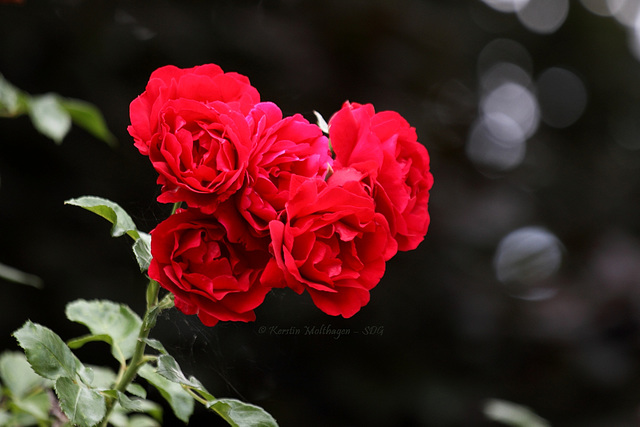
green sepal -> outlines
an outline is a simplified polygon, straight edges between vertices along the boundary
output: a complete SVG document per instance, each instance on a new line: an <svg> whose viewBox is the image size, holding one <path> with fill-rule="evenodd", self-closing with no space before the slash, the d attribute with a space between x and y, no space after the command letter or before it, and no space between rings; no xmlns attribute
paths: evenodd
<svg viewBox="0 0 640 427"><path fill-rule="evenodd" d="M95 213L113 223L111 234L114 238L124 235L125 233L135 240L139 239L140 235L134 222L127 212L116 203L104 198L93 196L83 196L78 198L65 201L65 204L81 207Z"/></svg>

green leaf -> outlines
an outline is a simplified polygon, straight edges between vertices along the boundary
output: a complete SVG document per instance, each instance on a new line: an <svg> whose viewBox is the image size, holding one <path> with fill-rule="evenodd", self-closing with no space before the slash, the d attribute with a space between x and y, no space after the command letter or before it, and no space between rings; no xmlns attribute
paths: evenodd
<svg viewBox="0 0 640 427"><path fill-rule="evenodd" d="M83 324L88 327L94 337L101 337L105 335L111 338L112 353L115 358L123 363L133 355L142 321L128 306L103 300L88 301L84 300L78 300L68 304L65 311L67 318L73 321Z"/></svg>
<svg viewBox="0 0 640 427"><path fill-rule="evenodd" d="M42 288L42 280L37 276L27 273L21 271L7 265L0 263L0 278L21 284L32 286L36 288Z"/></svg>
<svg viewBox="0 0 640 427"><path fill-rule="evenodd" d="M133 221L126 211L117 204L109 200L103 198L92 196L84 196L79 198L65 201L66 204L82 207L101 216L109 221L113 224L111 235L117 237L127 234L135 240L139 239L140 235Z"/></svg>
<svg viewBox="0 0 640 427"><path fill-rule="evenodd" d="M24 354L19 352L4 352L0 357L0 378L5 387L7 387L13 398L22 398L33 392L34 388L45 387L47 382L44 378L34 372Z"/></svg>
<svg viewBox="0 0 640 427"><path fill-rule="evenodd" d="M92 370L94 375L93 381L91 385L95 388L100 390L113 388L117 377L114 371L107 367L91 365Z"/></svg>
<svg viewBox="0 0 640 427"><path fill-rule="evenodd" d="M9 82L0 73L0 117L11 117L20 115L26 112L25 101L26 95Z"/></svg>
<svg viewBox="0 0 640 427"><path fill-rule="evenodd" d="M106 414L106 404L105 397L97 391L89 387L82 383L75 382L71 379L67 377L61 377L56 380L55 389L59 399L62 410L72 423L84 427L90 427L95 425L101 421Z"/></svg>
<svg viewBox="0 0 640 427"><path fill-rule="evenodd" d="M109 130L102 114L98 108L92 104L85 101L67 98L65 99L60 99L60 105L65 109L72 119L73 123L83 128L95 137L104 141L114 147L117 141L113 134Z"/></svg>
<svg viewBox="0 0 640 427"><path fill-rule="evenodd" d="M51 330L43 326L27 321L22 327L13 333L20 345L25 351L27 359L36 373L48 379L55 380L61 377L77 378L79 377L86 382L91 382L91 373L89 369L85 368L60 337Z"/></svg>
<svg viewBox="0 0 640 427"><path fill-rule="evenodd" d="M81 348L85 344L89 342L94 342L99 341L109 343L107 344L112 345L113 341L109 335L103 334L89 334L84 336L72 339L67 342L68 348L74 349Z"/></svg>
<svg viewBox="0 0 640 427"><path fill-rule="evenodd" d="M169 404L177 418L187 423L194 409L194 399L187 391L183 389L181 385L171 381L160 375L149 365L145 363L139 371L139 375L155 387Z"/></svg>
<svg viewBox="0 0 640 427"><path fill-rule="evenodd" d="M154 349L162 354L168 354L167 350L165 348L161 342L156 339L149 338L145 338L147 339L144 339L145 344Z"/></svg>
<svg viewBox="0 0 640 427"><path fill-rule="evenodd" d="M13 404L22 411L31 415L41 421L48 421L51 408L51 401L49 395L46 390L42 390L37 393L22 397L18 399L13 399Z"/></svg>
<svg viewBox="0 0 640 427"><path fill-rule="evenodd" d="M239 401L235 399L218 399L208 403L207 407L215 411L233 427L277 427L278 425L275 419L261 407Z"/></svg>
<svg viewBox="0 0 640 427"><path fill-rule="evenodd" d="M324 134L329 134L329 126L326 121L323 117L319 112L314 110L313 112L316 117L318 126Z"/></svg>
<svg viewBox="0 0 640 427"><path fill-rule="evenodd" d="M142 398L146 398L147 394L146 389L140 385L135 383L130 383L125 390L135 396Z"/></svg>
<svg viewBox="0 0 640 427"><path fill-rule="evenodd" d="M63 107L58 96L54 94L43 94L45 95L32 96L28 102L28 109L29 115L34 126L39 132L52 139L58 144L60 144L71 128L71 116Z"/></svg>
<svg viewBox="0 0 640 427"><path fill-rule="evenodd" d="M511 402L495 399L490 399L485 404L484 409L484 413L487 418L493 421L499 422L514 427L551 427L547 421L536 414L528 408Z"/></svg>
<svg viewBox="0 0 640 427"><path fill-rule="evenodd" d="M140 237L134 242L133 247L133 251L136 257L138 263L142 272L147 271L152 258L150 246L151 244L151 237L148 233L139 232Z"/></svg>
<svg viewBox="0 0 640 427"><path fill-rule="evenodd" d="M171 356L167 354L163 354L157 358L157 367L156 372L172 382L185 385L196 389L203 388L201 383L194 378L194 381L186 378L176 360Z"/></svg>

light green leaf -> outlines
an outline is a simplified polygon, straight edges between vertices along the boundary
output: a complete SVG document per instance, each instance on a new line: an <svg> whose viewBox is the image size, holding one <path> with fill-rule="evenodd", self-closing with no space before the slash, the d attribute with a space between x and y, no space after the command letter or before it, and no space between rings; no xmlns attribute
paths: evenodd
<svg viewBox="0 0 640 427"><path fill-rule="evenodd" d="M169 404L177 418L187 423L194 409L194 399L187 391L183 389L181 385L171 381L158 374L150 365L147 364L142 366L139 371L139 375L155 387Z"/></svg>
<svg viewBox="0 0 640 427"><path fill-rule="evenodd" d="M125 390L135 396L142 398L146 398L147 394L146 389L140 385L135 383L130 383Z"/></svg>
<svg viewBox="0 0 640 427"><path fill-rule="evenodd" d="M68 341L67 344L69 348L74 349L81 348L86 343L99 341L104 342L112 346L113 341L110 335L102 334L90 334L84 336L73 339Z"/></svg>
<svg viewBox="0 0 640 427"><path fill-rule="evenodd" d="M33 390L39 387L45 387L48 381L34 372L24 354L19 352L4 352L0 357L0 381L7 387L14 399L24 397L33 392Z"/></svg>
<svg viewBox="0 0 640 427"><path fill-rule="evenodd" d="M103 198L92 196L85 196L78 198L65 201L66 204L82 207L101 216L111 222L113 225L111 232L113 237L119 237L126 233L135 240L139 239L140 235L133 221L126 211L117 204L109 200Z"/></svg>
<svg viewBox="0 0 640 427"><path fill-rule="evenodd" d="M484 409L484 413L487 418L493 421L499 422L514 427L550 427L550 423L536 414L528 408L511 402L495 399L490 399L485 404Z"/></svg>
<svg viewBox="0 0 640 427"><path fill-rule="evenodd" d="M101 421L106 414L106 402L104 396L97 391L81 383L75 382L71 379L67 377L61 377L56 380L55 389L59 399L61 408L65 414L73 424L83 427L90 427L95 425Z"/></svg>
<svg viewBox="0 0 640 427"><path fill-rule="evenodd" d="M43 326L27 321L22 327L13 333L20 345L25 351L27 359L36 373L48 379L55 380L60 377L81 378L86 382L92 381L90 369L85 368L60 337L51 330Z"/></svg>
<svg viewBox="0 0 640 427"><path fill-rule="evenodd" d="M42 288L42 279L37 276L27 273L21 271L7 265L0 263L0 278L11 281L13 282L31 286L38 288Z"/></svg>
<svg viewBox="0 0 640 427"><path fill-rule="evenodd" d="M48 421L51 408L51 401L47 391L42 390L37 393L22 397L21 398L12 400L13 404L21 410L31 415L41 421Z"/></svg>
<svg viewBox="0 0 640 427"><path fill-rule="evenodd" d="M154 349L162 354L168 354L167 350L165 348L161 342L156 339L148 338L144 339L144 341L148 346Z"/></svg>
<svg viewBox="0 0 640 427"><path fill-rule="evenodd" d="M316 117L318 126L321 130L323 133L328 134L329 132L329 127L327 123L323 117L319 112L314 110L313 112Z"/></svg>
<svg viewBox="0 0 640 427"><path fill-rule="evenodd" d="M78 300L68 304L65 311L68 319L86 325L94 336L99 337L106 335L111 338L112 353L115 358L123 363L133 355L142 321L130 308L125 305L103 300L88 301L84 300Z"/></svg>
<svg viewBox="0 0 640 427"><path fill-rule="evenodd" d="M151 244L151 236L148 234L143 232L139 232L140 237L134 242L133 247L133 251L136 257L138 263L142 272L147 271L152 258L150 246Z"/></svg>
<svg viewBox="0 0 640 427"><path fill-rule="evenodd" d="M83 128L95 137L104 141L114 147L117 141L113 134L109 131L104 118L99 109L94 105L84 101L66 98L67 99L60 99L60 104L70 116L74 124Z"/></svg>
<svg viewBox="0 0 640 427"><path fill-rule="evenodd" d="M0 73L0 117L9 117L21 115L25 112L25 97L27 96L9 82Z"/></svg>
<svg viewBox="0 0 640 427"><path fill-rule="evenodd" d="M28 102L28 109L29 115L34 126L39 132L52 139L58 144L60 144L71 128L71 115L61 106L60 99L56 94L43 94L45 95L32 96Z"/></svg>
<svg viewBox="0 0 640 427"><path fill-rule="evenodd" d="M90 365L94 375L93 381L91 385L95 388L101 390L105 389L109 389L114 386L117 377L115 372L109 368L101 366Z"/></svg>
<svg viewBox="0 0 640 427"><path fill-rule="evenodd" d="M157 358L157 367L156 372L172 382L185 385L197 389L201 388L204 390L201 383L197 380L193 381L186 378L176 360L171 356L167 354L163 354Z"/></svg>
<svg viewBox="0 0 640 427"><path fill-rule="evenodd" d="M261 407L239 401L235 399L218 399L207 403L207 407L215 411L233 427L277 427L278 425L275 419Z"/></svg>

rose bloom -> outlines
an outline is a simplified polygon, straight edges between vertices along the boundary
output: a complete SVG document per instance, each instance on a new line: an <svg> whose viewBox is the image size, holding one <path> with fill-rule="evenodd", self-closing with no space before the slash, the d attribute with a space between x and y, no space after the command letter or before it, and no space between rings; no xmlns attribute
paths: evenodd
<svg viewBox="0 0 640 427"><path fill-rule="evenodd" d="M384 274L386 261L396 252L396 242L391 238L387 222L382 214L375 212L373 200L359 181L349 181L336 185L331 185L320 178L310 178L293 177L291 181L290 198L280 220L274 220L269 223L274 258L269 262L262 279L263 283L277 286L283 281L297 293L308 292L316 306L327 314L351 317L369 302L369 291L376 286Z"/></svg>
<svg viewBox="0 0 640 427"><path fill-rule="evenodd" d="M172 215L158 225L151 233L151 250L152 258L148 271L149 277L175 295L175 306L186 315L197 314L204 325L213 326L219 321L255 321L254 309L262 303L270 288L261 284L259 279L270 257L267 240L259 241L250 236L245 227L245 222L231 210L220 209L218 218L195 209L186 209Z"/></svg>
<svg viewBox="0 0 640 427"><path fill-rule="evenodd" d="M429 192L433 184L433 178L429 169L429 156L425 147L417 141L417 135L414 128L398 113L391 111L376 112L371 104L347 103L329 120L329 135L332 147L335 153L334 170L349 169L351 174L359 174L361 178L368 186L376 202L376 211L383 213L388 220L391 232L398 244L398 249L404 251L415 249L426 236L430 221L428 210Z"/></svg>
<svg viewBox="0 0 640 427"><path fill-rule="evenodd" d="M202 207L212 212L217 203L226 199L241 187L253 143L252 131L246 117L259 101L259 94L246 77L236 73L225 73L216 65L211 64L185 69L169 66L162 67L153 72L144 92L130 104L130 124L128 130L141 154L148 156L159 174L158 183L162 185L162 193L157 200L164 203L184 201L191 207Z"/></svg>
<svg viewBox="0 0 640 427"><path fill-rule="evenodd" d="M332 162L328 140L317 125L310 123L299 114L284 118L280 109L273 103L260 103L252 110L251 115L256 140L250 159L244 188L236 194L236 206L258 235L265 236L269 234L268 223L277 218L289 199L289 189L292 176L307 177L324 176Z"/></svg>

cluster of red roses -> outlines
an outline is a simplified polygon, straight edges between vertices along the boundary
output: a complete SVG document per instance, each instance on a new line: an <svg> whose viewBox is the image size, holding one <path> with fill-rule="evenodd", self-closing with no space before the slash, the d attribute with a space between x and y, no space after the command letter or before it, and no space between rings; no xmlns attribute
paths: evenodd
<svg viewBox="0 0 640 427"><path fill-rule="evenodd" d="M152 260L147 274L175 296L175 306L186 314L197 314L205 325L214 326L219 320L250 321L255 319L254 309L263 302L266 294L274 287L288 287L301 294L306 289L317 307L331 315L352 316L369 301L369 291L381 280L388 260L399 251L413 250L423 240L429 224L428 201L432 183L427 150L417 140L416 132L399 114L389 111L376 113L371 105L347 103L329 120L329 136L298 114L286 118L273 102L260 102L260 95L244 75L223 72L219 66L212 64L183 69L168 65L153 72L144 92L131 103L129 132L141 154L149 156L163 190L157 200L164 203L182 202L187 205L162 222L151 233Z"/></svg>

